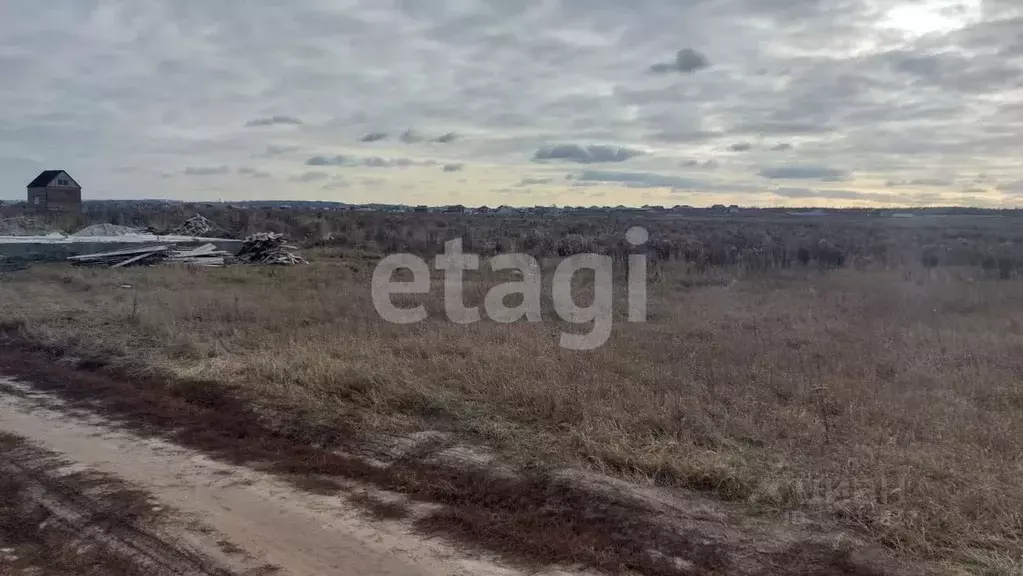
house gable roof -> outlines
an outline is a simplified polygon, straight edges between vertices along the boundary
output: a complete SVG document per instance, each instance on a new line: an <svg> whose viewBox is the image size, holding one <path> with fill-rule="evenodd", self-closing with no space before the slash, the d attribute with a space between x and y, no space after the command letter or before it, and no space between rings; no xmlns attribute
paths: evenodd
<svg viewBox="0 0 1023 576"><path fill-rule="evenodd" d="M47 170L42 172L33 180L28 184L27 188L38 188L45 187L52 183L53 180L62 174L66 174L67 176L75 186L80 188L80 185L68 174L62 170Z"/></svg>

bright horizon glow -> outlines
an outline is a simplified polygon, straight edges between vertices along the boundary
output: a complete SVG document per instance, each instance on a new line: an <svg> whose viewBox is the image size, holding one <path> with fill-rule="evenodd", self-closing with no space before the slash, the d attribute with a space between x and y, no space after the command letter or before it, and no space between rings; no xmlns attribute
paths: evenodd
<svg viewBox="0 0 1023 576"><path fill-rule="evenodd" d="M945 34L959 30L979 20L982 14L982 0L941 0L935 1L909 3L896 6L887 11L886 18L882 23L882 27L898 30L911 39L915 39L933 33Z"/></svg>

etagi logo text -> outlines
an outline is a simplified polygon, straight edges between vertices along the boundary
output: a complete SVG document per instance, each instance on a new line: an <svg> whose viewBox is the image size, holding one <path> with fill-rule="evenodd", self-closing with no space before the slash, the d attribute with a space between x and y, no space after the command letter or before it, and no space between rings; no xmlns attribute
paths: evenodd
<svg viewBox="0 0 1023 576"><path fill-rule="evenodd" d="M567 257L558 264L551 279L551 293L554 310L560 319L577 324L592 324L592 329L586 334L561 333L559 343L561 347L574 350L591 350L602 346L610 336L613 320L613 259L606 255L587 253ZM492 271L518 270L521 280L504 282L493 287L485 295L483 306L488 318L499 323L514 323L525 319L530 322L541 322L542 269L537 260L530 255L518 253L496 255L488 261ZM423 304L408 308L397 308L390 297L394 294L427 294L431 288L431 273L426 261L416 255L401 253L388 256L379 262L373 272L371 292L375 309L385 321L398 324L419 323L427 318L428 312ZM482 320L479 307L466 307L463 298L463 271L480 269L480 256L462 252L462 239L454 239L445 243L444 253L435 257L435 269L443 271L444 306L447 319L458 324L469 324ZM628 322L645 322L647 317L647 264L645 254L628 255L627 286ZM588 306L579 306L573 296L572 285L574 276L583 269L593 272L593 302ZM626 234L626 239L632 246L640 246L649 240L648 232L640 227L632 227ZM392 281L395 272L403 269L410 271L411 281ZM511 295L521 295L521 305L506 307L505 300Z"/></svg>

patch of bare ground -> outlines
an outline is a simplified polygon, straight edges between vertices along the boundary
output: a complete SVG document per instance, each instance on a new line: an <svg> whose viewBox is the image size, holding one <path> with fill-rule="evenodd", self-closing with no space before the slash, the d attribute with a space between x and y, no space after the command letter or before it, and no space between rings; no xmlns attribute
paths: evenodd
<svg viewBox="0 0 1023 576"><path fill-rule="evenodd" d="M143 491L133 488L119 479L91 471L68 470L67 462L10 434L0 432L0 572L7 574L50 574L56 576L147 576L186 574L217 576L230 576L230 572L199 552L187 549L159 531L166 511Z"/></svg>

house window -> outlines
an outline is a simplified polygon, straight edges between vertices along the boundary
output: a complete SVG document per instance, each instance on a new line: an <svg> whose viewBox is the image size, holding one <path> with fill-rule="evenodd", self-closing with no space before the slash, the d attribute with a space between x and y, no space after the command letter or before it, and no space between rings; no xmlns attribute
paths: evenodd
<svg viewBox="0 0 1023 576"><path fill-rule="evenodd" d="M62 185L63 186L68 185L68 183L69 183L67 179L58 179L58 185Z"/></svg>

